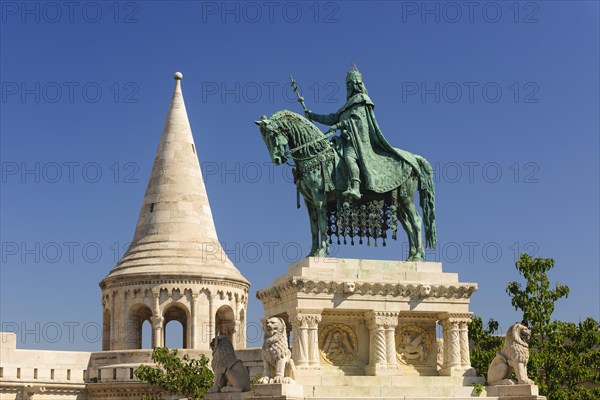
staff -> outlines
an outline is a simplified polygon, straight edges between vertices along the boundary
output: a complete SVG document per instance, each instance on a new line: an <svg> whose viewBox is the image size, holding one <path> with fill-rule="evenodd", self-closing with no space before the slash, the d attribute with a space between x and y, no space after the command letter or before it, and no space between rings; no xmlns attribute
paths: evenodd
<svg viewBox="0 0 600 400"><path fill-rule="evenodd" d="M299 88L296 81L295 81L291 75L290 76L291 85L298 98L298 102L300 103L303 108L305 115L308 115L308 110L304 102L304 98L300 95L299 90Z"/></svg>

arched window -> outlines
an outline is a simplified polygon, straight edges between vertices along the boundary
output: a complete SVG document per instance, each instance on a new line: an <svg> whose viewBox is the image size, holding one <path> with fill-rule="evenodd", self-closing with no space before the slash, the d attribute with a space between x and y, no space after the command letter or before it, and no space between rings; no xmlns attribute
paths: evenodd
<svg viewBox="0 0 600 400"><path fill-rule="evenodd" d="M184 337L183 326L178 320L172 320L165 324L165 346L169 348L185 348L184 341Z"/></svg>
<svg viewBox="0 0 600 400"><path fill-rule="evenodd" d="M184 305L177 303L173 303L167 307L163 313L164 319L164 332L165 336L164 340L165 346L172 348L189 348L188 337L188 313ZM180 324L172 323L170 324L171 321L176 321Z"/></svg>
<svg viewBox="0 0 600 400"><path fill-rule="evenodd" d="M139 303L134 305L130 308L128 320L125 327L124 349L142 349L142 339L143 325L146 320L150 323L150 331L151 329L151 321L152 313L149 307L143 303ZM152 344L150 341L148 348L152 348ZM145 344L148 341L144 341Z"/></svg>
<svg viewBox="0 0 600 400"><path fill-rule="evenodd" d="M142 329L141 338L141 344L140 348L144 349L148 349L153 348L152 337L152 325L150 321L149 320L145 320L144 322L143 320L141 331Z"/></svg>
<svg viewBox="0 0 600 400"><path fill-rule="evenodd" d="M235 330L235 319L233 311L231 307L227 305L222 305L217 311L215 317L216 330L216 334L227 336L233 341L233 334Z"/></svg>

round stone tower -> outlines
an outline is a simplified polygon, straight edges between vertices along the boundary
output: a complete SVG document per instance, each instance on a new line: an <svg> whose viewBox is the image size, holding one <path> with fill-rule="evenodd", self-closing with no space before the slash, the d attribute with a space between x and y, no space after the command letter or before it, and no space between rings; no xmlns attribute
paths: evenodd
<svg viewBox="0 0 600 400"><path fill-rule="evenodd" d="M123 257L101 282L103 315L103 350L139 349L142 345L142 324L148 320L152 327L152 347L164 346L165 325L174 319L183 325L183 348L208 349L210 341L217 333L230 336L236 349L245 348L245 330L249 283L236 268L227 256L219 243L181 90L182 73L175 73L175 88L141 208L133 240Z"/></svg>

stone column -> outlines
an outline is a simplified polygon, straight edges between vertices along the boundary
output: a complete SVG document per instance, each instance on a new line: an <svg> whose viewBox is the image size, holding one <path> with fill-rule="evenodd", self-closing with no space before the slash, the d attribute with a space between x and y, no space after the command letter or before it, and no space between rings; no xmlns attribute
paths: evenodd
<svg viewBox="0 0 600 400"><path fill-rule="evenodd" d="M289 316L289 321L292 326L293 333L292 357L298 369L305 369L318 370L321 368L320 361L320 356L318 340L318 325L321 320L321 316L319 312L312 311L309 313L305 311L300 310Z"/></svg>
<svg viewBox="0 0 600 400"><path fill-rule="evenodd" d="M151 316L152 326L152 347L164 347L164 331L163 329L164 317L160 316Z"/></svg>
<svg viewBox="0 0 600 400"><path fill-rule="evenodd" d="M396 318L390 318L389 323L386 327L386 337L387 353L387 357L388 369L394 369L398 368L396 352L396 347L395 338L396 328L398 324L398 319L396 315Z"/></svg>
<svg viewBox="0 0 600 400"><path fill-rule="evenodd" d="M160 291L154 292L153 290L153 311L152 309L153 316L151 317L152 327L152 347L160 347L164 346L164 318L161 314L160 307Z"/></svg>
<svg viewBox="0 0 600 400"><path fill-rule="evenodd" d="M293 335L292 354L292 358L298 368L304 368L309 364L308 353L308 323L306 317L300 314L292 314L289 318L290 324L292 325Z"/></svg>
<svg viewBox="0 0 600 400"><path fill-rule="evenodd" d="M365 370L366 375L388 375L398 373L393 370L397 369L395 342L395 328L398 323L398 313L390 312L379 312L375 311L367 320L367 326L370 332L370 361Z"/></svg>
<svg viewBox="0 0 600 400"><path fill-rule="evenodd" d="M122 292L122 298L120 303L121 309L121 315L120 319L122 322L123 328L120 333L119 343L121 343L121 349L136 349L139 342L139 346L141 349L142 335L142 324L137 324L134 326L129 318L128 312L127 293L124 289Z"/></svg>
<svg viewBox="0 0 600 400"><path fill-rule="evenodd" d="M192 292L190 302L191 329L190 348L196 349L198 344L198 338L200 333L198 327L198 307L199 303L198 298L199 294Z"/></svg>
<svg viewBox="0 0 600 400"><path fill-rule="evenodd" d="M119 291L115 290L113 293L113 309L115 317L115 336L113 349L116 350L127 349L131 348L131 341L135 342L139 336L141 341L141 333L137 331L137 327L133 327L129 318L129 316L124 307L125 296L124 291Z"/></svg>
<svg viewBox="0 0 600 400"><path fill-rule="evenodd" d="M318 325L321 320L321 314L311 314L307 316L308 322L308 346L309 362L311 369L320 368L320 356L318 340Z"/></svg>
<svg viewBox="0 0 600 400"><path fill-rule="evenodd" d="M115 314L116 310L115 301L116 303L116 291L112 291L109 295L110 307L110 316L111 320L110 331L110 346L109 350L115 350L120 349L118 346L119 341L119 337L121 333L121 329L124 329L128 322L128 318L126 317L121 318L121 323L118 323L119 320Z"/></svg>
<svg viewBox="0 0 600 400"><path fill-rule="evenodd" d="M469 353L467 323L468 314L451 314L440 321L443 328L444 348L444 363L439 375L452 376L461 376L465 375L465 369L463 366L463 361L470 366ZM461 332L461 325L463 328Z"/></svg>
<svg viewBox="0 0 600 400"><path fill-rule="evenodd" d="M238 344L236 349L246 349L247 321L247 305L241 299L239 306L238 314L236 324L239 328L238 331ZM243 321L241 313L243 309Z"/></svg>
<svg viewBox="0 0 600 400"><path fill-rule="evenodd" d="M235 320L234 325L234 333L233 340L232 342L235 349L241 349L240 345L242 334L241 324L239 318L239 317Z"/></svg>
<svg viewBox="0 0 600 400"><path fill-rule="evenodd" d="M461 366L464 372L464 376L476 376L476 371L472 367L470 363L470 350L468 332L468 326L471 321L471 317L467 319L463 319L459 321L459 331L461 354Z"/></svg>
<svg viewBox="0 0 600 400"><path fill-rule="evenodd" d="M215 336L215 328L216 330L215 321L214 300L214 296L212 292L208 291L209 311L209 324L207 332L208 332L208 340L209 344L210 342Z"/></svg>

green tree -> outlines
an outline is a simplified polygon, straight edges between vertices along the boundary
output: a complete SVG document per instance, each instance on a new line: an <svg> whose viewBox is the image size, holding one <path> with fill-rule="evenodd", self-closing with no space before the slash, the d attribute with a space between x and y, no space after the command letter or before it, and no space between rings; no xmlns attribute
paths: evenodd
<svg viewBox="0 0 600 400"><path fill-rule="evenodd" d="M545 386L540 388L547 396L549 400L591 400L600 399L600 329L598 321L589 318L578 324L556 321L551 324L550 331L543 354L541 356L546 373Z"/></svg>
<svg viewBox="0 0 600 400"><path fill-rule="evenodd" d="M489 365L496 354L502 347L504 338L495 335L498 330L499 326L498 322L492 319L489 320L485 329L482 318L478 316L474 316L469 327L470 353L471 365L476 370L478 375L487 377L487 370Z"/></svg>
<svg viewBox="0 0 600 400"><path fill-rule="evenodd" d="M534 347L538 345L541 350L544 346L544 340L548 333L548 329L554 309L554 303L562 297L568 298L569 290L567 286L556 283L554 290L550 289L550 283L547 274L555 265L554 259L535 258L533 260L529 254L521 254L519 259L516 263L516 267L519 272L527 280L524 289L520 283L514 281L508 282L506 290L511 298L511 303L516 309L523 311L523 323L532 329L532 338L530 346Z"/></svg>
<svg viewBox="0 0 600 400"><path fill-rule="evenodd" d="M529 377L534 380L548 400L591 400L600 399L600 323L591 318L577 324L551 320L555 302L569 294L569 287L558 284L551 290L547 274L555 265L552 259L532 258L526 254L522 254L516 264L516 268L527 282L524 287L517 282L508 282L506 290L515 309L523 311L523 322L531 328L533 334L530 343L530 359L528 367ZM492 335L498 330L498 323L491 319L485 329L481 317L474 317L469 329L469 335L471 343L471 363L480 375L485 375L489 364L497 351L502 348L503 338Z"/></svg>
<svg viewBox="0 0 600 400"><path fill-rule="evenodd" d="M169 349L165 347L158 347L153 349L152 360L156 365L155 367L145 365L141 365L135 372L135 376L141 381L160 386L162 390L171 395L181 395L190 400L197 400L202 399L204 394L212 385L214 377L213 373L208 366L209 359L203 355L198 359L192 359L186 353L180 359L177 349Z"/></svg>

